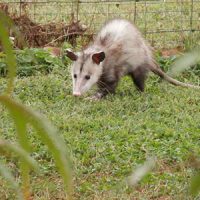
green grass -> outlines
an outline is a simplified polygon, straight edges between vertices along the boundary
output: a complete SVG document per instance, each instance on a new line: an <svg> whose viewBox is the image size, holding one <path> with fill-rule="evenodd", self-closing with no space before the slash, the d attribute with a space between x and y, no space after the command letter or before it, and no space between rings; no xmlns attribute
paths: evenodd
<svg viewBox="0 0 200 200"><path fill-rule="evenodd" d="M190 179L195 171L188 165L188 160L191 154L200 155L200 127L199 123L200 119L200 106L199 108L200 96L198 90L186 89L172 86L166 83L158 81L157 77L151 76L147 79L146 91L143 95L137 92L129 78L124 78L121 82L118 88L115 96L109 96L105 99L97 102L93 101L89 101L84 98L74 98L71 94L71 79L69 73L69 69L67 68L61 72L56 71L47 75L41 75L19 78L15 81L15 87L14 96L25 104L41 112L47 116L59 130L69 149L73 165L74 189L74 199L139 199L143 200L156 199L187 199L193 199L188 193ZM49 199L64 199L64 195L63 185L61 179L55 170L52 159L45 146L34 135L30 128L30 140L32 144L33 157L41 164L41 174L32 174L32 182L34 199L46 200ZM138 165L144 163L146 158L153 156L157 157L157 163L153 172L146 176L139 185L135 188L128 187L125 180ZM4 108L0 106L0 133L1 137L15 142L16 136L12 122ZM0 184L0 199L15 199L6 184L1 179ZM199 79L197 75L187 74L181 77L181 80L195 83ZM7 160L18 180L18 173L16 169L17 164L16 160ZM0 77L0 91L5 85L5 79Z"/></svg>

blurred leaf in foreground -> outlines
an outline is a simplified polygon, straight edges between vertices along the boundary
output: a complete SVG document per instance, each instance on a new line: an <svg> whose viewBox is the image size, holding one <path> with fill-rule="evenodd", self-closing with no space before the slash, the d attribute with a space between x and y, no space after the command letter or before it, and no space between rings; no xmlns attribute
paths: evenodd
<svg viewBox="0 0 200 200"><path fill-rule="evenodd" d="M129 185L134 186L138 184L147 173L148 173L154 168L156 163L156 159L154 158L149 158L144 164L136 168L135 170L128 179L128 181Z"/></svg>
<svg viewBox="0 0 200 200"><path fill-rule="evenodd" d="M0 13L0 40L3 47L3 49L6 55L6 62L8 69L8 83L6 93L9 94L13 91L14 84L14 80L16 73L16 62L12 47L11 41L9 39L8 27L10 27L12 26L12 22L10 18L5 15L1 10Z"/></svg>
<svg viewBox="0 0 200 200"><path fill-rule="evenodd" d="M197 195L199 193L200 189L200 172L198 172L192 179L190 190L191 194L193 195Z"/></svg>
<svg viewBox="0 0 200 200"><path fill-rule="evenodd" d="M0 102L6 106L10 112L15 121L15 124L20 123L30 123L35 129L43 142L43 143L47 145L49 150L52 154L55 160L56 165L64 181L66 187L68 191L68 193L70 192L71 178L70 168L67 150L66 145L58 134L56 130L50 123L50 122L41 115L38 113L33 111L26 107L21 104L14 101L10 98L6 96L0 96ZM23 137L24 138L28 137L27 136L27 135Z"/></svg>
<svg viewBox="0 0 200 200"><path fill-rule="evenodd" d="M190 67L195 65L196 64L200 63L200 48L198 48L194 49L194 50L190 52L185 54L176 60L174 64L173 63L171 70L167 73L172 76L173 76L177 75L183 71L190 68Z"/></svg>
<svg viewBox="0 0 200 200"><path fill-rule="evenodd" d="M17 198L20 200L24 200L24 199L19 186L17 182L15 180L12 174L8 168L9 167L5 166L1 161L0 164L0 175L5 178L5 179L11 187L15 190L17 194Z"/></svg>
<svg viewBox="0 0 200 200"><path fill-rule="evenodd" d="M24 161L31 167L34 169L38 169L38 166L35 160L31 157L29 155L26 151L19 146L13 143L10 143L4 140L0 139L0 154L4 154L5 151L9 151L20 157L23 157Z"/></svg>

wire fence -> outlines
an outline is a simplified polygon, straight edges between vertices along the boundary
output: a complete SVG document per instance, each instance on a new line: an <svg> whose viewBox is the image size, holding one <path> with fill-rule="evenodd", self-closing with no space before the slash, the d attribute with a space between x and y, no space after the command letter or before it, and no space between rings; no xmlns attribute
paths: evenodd
<svg viewBox="0 0 200 200"><path fill-rule="evenodd" d="M26 0L28 1L22 0L15 1L9 0L1 0L0 3L8 3L10 11L22 16L25 12L33 20L38 23L63 22L69 22L72 18L76 20L80 20L81 23L87 26L88 32L96 33L100 27L106 21L110 19L119 17L128 19L136 24L136 25L153 46L160 48L183 46L187 45L189 43L195 43L192 41L199 41L200 35L200 0L157 0L153 1L141 0L117 0L111 0L107 1L101 0L76 0L72 1L68 0Z"/></svg>

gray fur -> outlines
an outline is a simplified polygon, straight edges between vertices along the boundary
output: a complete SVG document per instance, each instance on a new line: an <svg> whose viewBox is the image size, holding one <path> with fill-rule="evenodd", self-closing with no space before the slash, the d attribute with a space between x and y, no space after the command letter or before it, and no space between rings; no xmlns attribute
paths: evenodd
<svg viewBox="0 0 200 200"><path fill-rule="evenodd" d="M74 95L80 96L92 87L96 82L99 89L96 95L97 98L101 98L109 93L114 93L117 86L117 84L121 77L127 75L131 76L136 86L140 91L144 91L144 84L148 71L151 71L158 75L162 78L175 85L180 85L186 87L199 87L191 85L182 83L170 77L162 71L156 64L153 58L151 48L146 42L141 35L141 34L133 24L126 20L120 19L110 20L107 24L105 24L96 37L93 43L91 44L83 51L73 55L74 54L69 53L67 54L72 56L72 59L77 57L77 60L73 64L72 70L73 84L73 91ZM89 75L91 77L87 81L85 77ZM78 78L74 79L74 74L76 74Z"/></svg>

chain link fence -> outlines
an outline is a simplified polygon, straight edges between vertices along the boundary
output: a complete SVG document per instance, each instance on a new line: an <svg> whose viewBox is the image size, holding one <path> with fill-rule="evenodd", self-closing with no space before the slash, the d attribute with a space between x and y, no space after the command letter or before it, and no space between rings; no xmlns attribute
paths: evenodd
<svg viewBox="0 0 200 200"><path fill-rule="evenodd" d="M25 13L34 21L37 23L64 22L68 22L72 19L75 20L79 20L82 24L86 25L88 33L96 33L103 23L110 19L119 17L128 19L136 24L143 34L149 41L151 45L157 48L170 48L180 46L184 46L195 41L199 41L200 35L200 0L157 0L153 1L143 0L117 0L111 0L107 1L103 0L76 0L72 1L68 0L26 0L1 0L0 2L8 4L9 11L17 13L19 16Z"/></svg>

